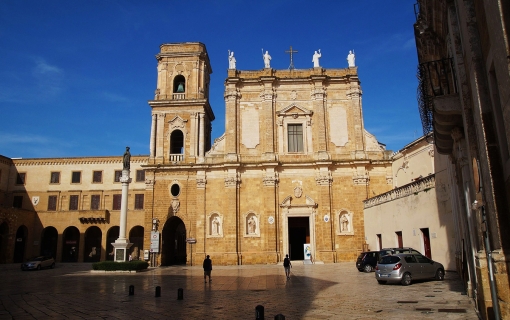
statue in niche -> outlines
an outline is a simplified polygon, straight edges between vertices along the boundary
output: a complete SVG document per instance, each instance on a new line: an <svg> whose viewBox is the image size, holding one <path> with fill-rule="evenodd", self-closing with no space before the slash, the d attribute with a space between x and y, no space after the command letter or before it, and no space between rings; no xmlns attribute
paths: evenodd
<svg viewBox="0 0 510 320"><path fill-rule="evenodd" d="M229 50L228 49L229 55L228 59L229 61L229 69L236 69L236 60L234 56L234 52Z"/></svg>
<svg viewBox="0 0 510 320"><path fill-rule="evenodd" d="M130 151L130 147L126 147L126 150L123 156L123 170L129 170L130 168L130 161L131 155L129 149Z"/></svg>
<svg viewBox="0 0 510 320"><path fill-rule="evenodd" d="M355 57L354 50L350 50L348 56L347 55L348 66L351 67L355 67Z"/></svg>
<svg viewBox="0 0 510 320"><path fill-rule="evenodd" d="M265 68L271 68L270 65L271 56L269 54L267 50L264 55L264 52L263 55L263 61L264 59Z"/></svg>
<svg viewBox="0 0 510 320"><path fill-rule="evenodd" d="M343 214L340 219L341 232L348 232L349 230L349 221L348 216L347 214Z"/></svg>
<svg viewBox="0 0 510 320"><path fill-rule="evenodd" d="M248 220L248 234L256 234L257 223L256 218L252 215Z"/></svg>
<svg viewBox="0 0 510 320"><path fill-rule="evenodd" d="M220 229L220 220L218 216L216 216L212 219L211 224L211 235L215 235L213 236L219 235L221 234Z"/></svg>
<svg viewBox="0 0 510 320"><path fill-rule="evenodd" d="M317 52L316 50L313 56L312 61L314 64L314 68L319 67L320 67L319 63L319 59L321 56L321 55L320 48Z"/></svg>

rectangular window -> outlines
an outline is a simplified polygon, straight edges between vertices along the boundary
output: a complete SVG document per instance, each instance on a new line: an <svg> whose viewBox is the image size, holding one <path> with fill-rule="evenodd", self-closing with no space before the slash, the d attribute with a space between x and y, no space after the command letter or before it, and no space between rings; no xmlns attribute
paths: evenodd
<svg viewBox="0 0 510 320"><path fill-rule="evenodd" d="M303 131L302 124L289 124L287 130L288 128L288 152L292 152L295 153L299 152L303 152Z"/></svg>
<svg viewBox="0 0 510 320"><path fill-rule="evenodd" d="M113 210L120 210L121 208L121 194L117 194L113 195Z"/></svg>
<svg viewBox="0 0 510 320"><path fill-rule="evenodd" d="M144 209L144 194L135 194L135 210L140 210Z"/></svg>
<svg viewBox="0 0 510 320"><path fill-rule="evenodd" d="M120 179L122 175L122 171L120 170L116 170L115 173L114 178L114 182L120 182Z"/></svg>
<svg viewBox="0 0 510 320"><path fill-rule="evenodd" d="M93 183L101 183L102 181L102 171L93 171Z"/></svg>
<svg viewBox="0 0 510 320"><path fill-rule="evenodd" d="M77 171L73 172L72 173L72 181L70 182L75 183L81 183L81 172Z"/></svg>
<svg viewBox="0 0 510 320"><path fill-rule="evenodd" d="M57 209L57 196L53 195L48 197L48 211L56 211Z"/></svg>
<svg viewBox="0 0 510 320"><path fill-rule="evenodd" d="M136 182L144 182L145 180L145 171L143 170L137 170L136 173Z"/></svg>
<svg viewBox="0 0 510 320"><path fill-rule="evenodd" d="M23 200L23 196L14 196L13 201L13 207L16 208L22 208Z"/></svg>
<svg viewBox="0 0 510 320"><path fill-rule="evenodd" d="M18 173L17 175L16 184L20 185L24 185L26 180L26 173Z"/></svg>
<svg viewBox="0 0 510 320"><path fill-rule="evenodd" d="M69 210L78 210L78 204L79 196L77 195L71 195L70 197L69 206Z"/></svg>
<svg viewBox="0 0 510 320"><path fill-rule="evenodd" d="M91 210L99 210L100 208L100 195L92 195L91 198Z"/></svg>
<svg viewBox="0 0 510 320"><path fill-rule="evenodd" d="M56 184L60 183L60 172L51 172L50 181L51 184Z"/></svg>

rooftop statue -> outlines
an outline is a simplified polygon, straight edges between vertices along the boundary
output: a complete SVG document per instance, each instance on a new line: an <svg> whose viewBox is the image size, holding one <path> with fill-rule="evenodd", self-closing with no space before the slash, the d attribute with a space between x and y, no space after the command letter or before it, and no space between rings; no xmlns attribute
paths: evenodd
<svg viewBox="0 0 510 320"><path fill-rule="evenodd" d="M350 50L348 56L347 55L348 66L351 67L355 67L355 57L354 50Z"/></svg>
<svg viewBox="0 0 510 320"><path fill-rule="evenodd" d="M236 60L234 56L234 52L229 50L228 49L229 55L228 59L229 61L229 69L236 69Z"/></svg>
<svg viewBox="0 0 510 320"><path fill-rule="evenodd" d="M263 53L264 65L265 63L265 68L271 68L270 65L271 56L269 54L267 50L264 55Z"/></svg>
<svg viewBox="0 0 510 320"><path fill-rule="evenodd" d="M316 50L313 56L312 61L314 64L314 68L319 67L320 67L319 63L319 59L321 56L321 55L320 48L317 52Z"/></svg>

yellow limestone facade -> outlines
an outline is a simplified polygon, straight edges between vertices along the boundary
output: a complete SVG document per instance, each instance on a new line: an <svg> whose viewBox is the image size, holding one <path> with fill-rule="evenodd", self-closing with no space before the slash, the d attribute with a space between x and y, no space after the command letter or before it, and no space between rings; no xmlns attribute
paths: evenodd
<svg viewBox="0 0 510 320"><path fill-rule="evenodd" d="M309 245L314 261L333 262L354 260L365 244L363 202L371 194L379 194L392 189L392 170L388 151L363 127L362 93L356 67L329 69L318 67L307 69L277 70L270 68L251 71L229 69L225 84L225 133L209 146L211 125L214 115L209 102L209 83L212 70L205 46L200 43L162 44L157 59L157 85L154 100L149 101L152 111L149 161L144 165L146 181L145 206L145 248L149 248L153 221L157 221L156 229L161 233L160 252L152 255L157 265L180 263L200 263L207 253L217 264L228 265L280 262L288 254L295 260L304 260L304 243ZM195 244L187 244L186 239L196 240Z"/></svg>

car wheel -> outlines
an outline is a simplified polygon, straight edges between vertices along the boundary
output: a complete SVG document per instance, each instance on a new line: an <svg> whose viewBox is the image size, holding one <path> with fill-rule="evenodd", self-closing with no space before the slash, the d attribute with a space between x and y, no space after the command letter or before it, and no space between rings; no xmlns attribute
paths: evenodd
<svg viewBox="0 0 510 320"><path fill-rule="evenodd" d="M37 270L41 270L41 265L38 265L37 268Z"/></svg>
<svg viewBox="0 0 510 320"><path fill-rule="evenodd" d="M387 283L387 281L379 280L377 280L378 284L383 285Z"/></svg>
<svg viewBox="0 0 510 320"><path fill-rule="evenodd" d="M445 275L443 270L442 269L438 269L436 272L435 277L435 279L440 281L444 280L444 275Z"/></svg>
<svg viewBox="0 0 510 320"><path fill-rule="evenodd" d="M55 268L55 263L52 263L50 267L51 269Z"/></svg>
<svg viewBox="0 0 510 320"><path fill-rule="evenodd" d="M363 269L358 269L359 272L363 272Z"/></svg>
<svg viewBox="0 0 510 320"><path fill-rule="evenodd" d="M364 272L367 272L368 273L372 271L373 269L371 265L370 264L366 264L364 267Z"/></svg>
<svg viewBox="0 0 510 320"><path fill-rule="evenodd" d="M405 273L402 278L401 283L403 286L407 286L411 284L411 275L409 273Z"/></svg>

